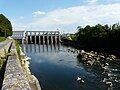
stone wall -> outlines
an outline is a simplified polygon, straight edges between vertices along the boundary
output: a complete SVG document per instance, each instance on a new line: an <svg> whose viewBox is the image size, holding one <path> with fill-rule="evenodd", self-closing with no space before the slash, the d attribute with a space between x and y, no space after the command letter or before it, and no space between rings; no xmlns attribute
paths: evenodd
<svg viewBox="0 0 120 90"><path fill-rule="evenodd" d="M4 77L3 83L2 86L2 90L31 90L31 89L26 77L25 76L22 70L22 68L19 61L17 53L14 42L11 47L10 53L11 51L14 55L13 56L9 56L8 59L5 72Z"/></svg>
<svg viewBox="0 0 120 90"><path fill-rule="evenodd" d="M32 75L29 69L29 63L28 59L31 59L25 55L22 51L20 47L20 51L22 60L22 64L23 64L21 67L20 61L19 61L17 52L14 42L11 47L10 53L12 53L12 56L9 56L8 59L5 72L4 77L3 83L2 86L2 90L41 90L41 89L40 85L37 79L34 75Z"/></svg>

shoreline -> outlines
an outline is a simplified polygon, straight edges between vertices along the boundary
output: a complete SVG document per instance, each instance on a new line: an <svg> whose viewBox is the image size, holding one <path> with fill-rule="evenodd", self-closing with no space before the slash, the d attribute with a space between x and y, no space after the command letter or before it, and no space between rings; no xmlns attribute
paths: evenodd
<svg viewBox="0 0 120 90"><path fill-rule="evenodd" d="M33 75L32 74L29 67L30 67L30 62L29 61L31 58L25 55L27 54L23 53L21 46L20 48L20 54L22 59L22 63L23 67L22 68L25 75L29 83L32 90L41 90L41 87L39 82L37 78Z"/></svg>
<svg viewBox="0 0 120 90"><path fill-rule="evenodd" d="M82 45L81 47L80 45L75 42L77 41L66 40L68 41L63 41L62 43L63 45L72 47L78 50L74 51L70 50L67 51L70 52L78 54L77 55L78 61L83 63L84 64L92 66L92 65L95 66L101 66L102 67L106 65L106 63L109 63L107 62L112 63L120 64L120 56L113 53L100 51L94 50L90 50L92 49L86 50L88 49L84 46Z"/></svg>
<svg viewBox="0 0 120 90"><path fill-rule="evenodd" d="M116 56L120 58L120 51L113 48L112 47L113 50L100 47L101 48L95 47L85 46L85 45L77 43L77 41L70 40L64 39L63 41L62 39L62 44L66 46L69 46L75 48L75 49L84 50L87 52L89 52L94 51L100 53L111 54Z"/></svg>

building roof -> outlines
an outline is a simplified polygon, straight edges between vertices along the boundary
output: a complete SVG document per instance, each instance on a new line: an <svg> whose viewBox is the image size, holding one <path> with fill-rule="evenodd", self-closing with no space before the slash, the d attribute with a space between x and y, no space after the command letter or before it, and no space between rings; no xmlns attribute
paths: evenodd
<svg viewBox="0 0 120 90"><path fill-rule="evenodd" d="M26 30L12 30L16 32L24 31Z"/></svg>

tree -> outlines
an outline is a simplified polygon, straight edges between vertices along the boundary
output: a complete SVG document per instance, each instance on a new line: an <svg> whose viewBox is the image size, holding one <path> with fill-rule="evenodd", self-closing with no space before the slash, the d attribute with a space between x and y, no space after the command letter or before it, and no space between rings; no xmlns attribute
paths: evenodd
<svg viewBox="0 0 120 90"><path fill-rule="evenodd" d="M2 14L0 14L0 36L4 36L7 37L12 35L12 26L10 21Z"/></svg>
<svg viewBox="0 0 120 90"><path fill-rule="evenodd" d="M120 53L120 43L119 45L120 39L119 40L120 36L120 25L119 23L115 23L117 24L114 24L110 26L106 25L108 24L104 25L98 24L94 26L90 26L88 25L83 28L80 26L78 26L78 32L76 33L77 35L77 40L78 44L82 44L84 47L88 49L88 48L92 50L104 51L105 49L105 53L107 51Z"/></svg>

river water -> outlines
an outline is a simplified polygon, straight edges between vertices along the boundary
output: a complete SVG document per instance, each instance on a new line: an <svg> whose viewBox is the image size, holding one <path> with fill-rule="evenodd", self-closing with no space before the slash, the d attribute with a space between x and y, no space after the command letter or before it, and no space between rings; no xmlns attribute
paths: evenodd
<svg viewBox="0 0 120 90"><path fill-rule="evenodd" d="M120 90L120 67L115 65L111 66L105 66L104 68L94 67L89 67L77 61L77 54L72 53L68 52L68 49L74 50L74 48L64 46L59 44L60 45L47 45L29 44L27 45L21 45L23 46L23 50L26 54L27 56L31 57L30 63L30 67L32 74L34 74L38 79L41 85L42 90ZM108 87L105 83L105 80L111 81L113 84L113 86L112 87ZM84 82L85 83L81 83L81 81L77 81L78 77L80 77ZM110 75L108 76L102 73L106 72Z"/></svg>

